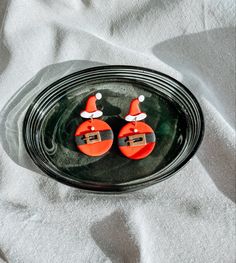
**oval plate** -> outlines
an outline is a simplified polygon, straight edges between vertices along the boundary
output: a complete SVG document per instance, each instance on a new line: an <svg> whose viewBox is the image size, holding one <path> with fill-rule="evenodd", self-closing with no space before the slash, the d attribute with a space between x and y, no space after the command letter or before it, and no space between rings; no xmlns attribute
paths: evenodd
<svg viewBox="0 0 236 263"><path fill-rule="evenodd" d="M202 140L204 132L204 123L202 111L196 99L190 91L178 81L162 73L145 68L130 66L103 66L82 70L62 78L49 86L38 95L29 107L24 118L23 130L24 142L28 153L37 166L52 178L68 185L91 191L102 192L125 192L139 189L161 181L169 177L179 170L194 155ZM97 107L103 111L103 119L112 127L114 134L114 143L109 152L99 157L88 157L77 150L74 138L76 128L84 121L79 114L84 109L86 101L89 95L94 94L99 91L103 94L103 99L97 102ZM140 160L129 160L121 154L118 148L116 139L122 126L126 124L123 117L127 114L131 100L141 94L147 99L141 104L142 111L147 113L146 123L152 127L155 133L157 142L155 148L147 158Z"/></svg>

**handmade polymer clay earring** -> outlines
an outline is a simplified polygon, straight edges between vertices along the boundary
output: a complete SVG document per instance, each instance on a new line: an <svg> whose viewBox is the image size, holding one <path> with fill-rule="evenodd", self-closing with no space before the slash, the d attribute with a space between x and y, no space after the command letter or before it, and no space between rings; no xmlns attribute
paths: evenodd
<svg viewBox="0 0 236 263"><path fill-rule="evenodd" d="M155 134L152 128L147 124L141 121L147 117L146 113L142 112L139 107L139 103L144 101L145 97L141 94L139 97L134 99L131 101L128 115L125 116L125 120L130 122L124 126L120 131L118 135L118 144L119 148L123 155L131 159L136 159L134 160L142 159L146 157L151 153L155 146L156 140Z"/></svg>
<svg viewBox="0 0 236 263"><path fill-rule="evenodd" d="M100 100L102 97L101 93L97 93L97 94L89 97L87 101L86 108L79 114L82 118L90 119L85 121L77 127L75 134L75 139L77 147L80 151L89 156L100 156L107 152L111 148L113 141L113 133L111 127L105 122L96 118L103 116L103 112L97 109L96 100Z"/></svg>

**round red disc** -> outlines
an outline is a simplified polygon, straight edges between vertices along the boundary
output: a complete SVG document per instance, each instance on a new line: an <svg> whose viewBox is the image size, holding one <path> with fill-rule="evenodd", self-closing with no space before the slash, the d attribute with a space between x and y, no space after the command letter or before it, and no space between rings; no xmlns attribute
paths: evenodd
<svg viewBox="0 0 236 263"><path fill-rule="evenodd" d="M113 135L111 127L105 122L101 120L95 119L91 120L88 120L82 123L76 130L75 134L75 138L77 146L78 149L85 154L91 156L100 156L107 152L111 147L113 142Z"/></svg>
<svg viewBox="0 0 236 263"><path fill-rule="evenodd" d="M153 150L155 146L155 135L153 130L150 126L143 122L138 121L140 122L133 123L135 122L131 122L125 125L120 131L118 137L118 143L120 151L127 157L131 159L136 159L134 160L142 159L148 156Z"/></svg>

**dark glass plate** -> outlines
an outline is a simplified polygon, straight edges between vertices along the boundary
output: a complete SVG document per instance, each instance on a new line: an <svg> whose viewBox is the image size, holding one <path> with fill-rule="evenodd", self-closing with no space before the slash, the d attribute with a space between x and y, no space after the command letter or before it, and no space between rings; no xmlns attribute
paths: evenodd
<svg viewBox="0 0 236 263"><path fill-rule="evenodd" d="M27 151L36 165L48 175L66 184L91 191L106 192L121 192L135 190L162 181L178 171L195 153L202 139L204 131L204 124L202 111L196 99L190 91L176 80L162 73L148 69L130 66L101 66L80 71L62 78L49 86L39 94L29 107L25 116L23 128L24 141ZM89 95L94 94L98 91L102 93L103 99L97 102L97 107L102 110L104 115L102 119L112 127L115 139L112 147L108 153L99 157L88 157L77 150L74 139L74 134L77 126L84 121L79 114L84 108ZM116 139L119 131L126 122L122 117L127 114L131 100L141 94L145 95L145 101L141 104L141 108L148 116L145 120L154 130L157 142L153 151L147 158L140 160L130 160L123 156L118 149Z"/></svg>

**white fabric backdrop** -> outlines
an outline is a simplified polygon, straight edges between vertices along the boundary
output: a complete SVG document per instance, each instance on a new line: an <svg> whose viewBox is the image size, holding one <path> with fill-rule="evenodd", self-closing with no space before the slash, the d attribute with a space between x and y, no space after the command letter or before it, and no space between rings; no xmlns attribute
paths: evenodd
<svg viewBox="0 0 236 263"><path fill-rule="evenodd" d="M179 0L119 1L67 0L0 0L0 22L1 26L0 39L0 110L20 87L42 68L50 64L71 60L83 60L109 64L128 64L148 67L167 73L183 82L198 98L205 114L206 132L202 146L196 155L188 165L171 179L141 191L120 196L89 195L61 184L18 165L0 147L0 262L46 263L71 262L140 262L145 263L188 262L235 262L235 126L235 4L233 0L201 0L197 1Z"/></svg>

